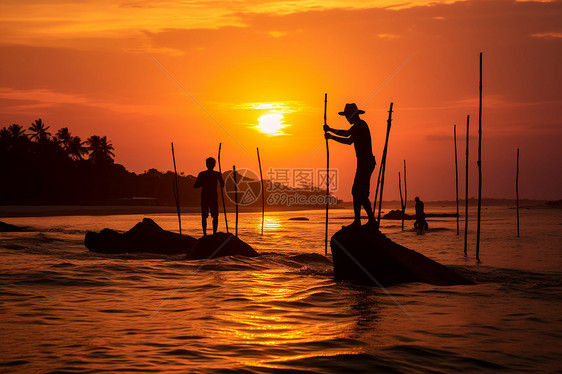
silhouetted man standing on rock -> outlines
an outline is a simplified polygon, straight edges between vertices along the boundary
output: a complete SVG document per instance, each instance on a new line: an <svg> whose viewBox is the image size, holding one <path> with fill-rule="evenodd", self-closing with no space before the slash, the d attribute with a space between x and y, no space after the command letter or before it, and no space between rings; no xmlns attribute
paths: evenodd
<svg viewBox="0 0 562 374"><path fill-rule="evenodd" d="M332 139L340 143L348 145L354 144L357 161L357 167L352 190L354 213L355 218L350 227L359 227L361 224L361 207L364 208L368 216L368 221L367 225L377 225L369 199L370 187L370 179L376 164L372 151L372 147L370 131L366 122L360 119L359 115L365 113L363 110L359 110L354 102L345 105L344 111L337 114L345 116L348 122L352 125L350 129L346 130L336 130L324 124L325 139Z"/></svg>
<svg viewBox="0 0 562 374"><path fill-rule="evenodd" d="M203 171L199 173L194 185L194 188L202 187L201 194L201 209L202 221L203 235L206 236L207 221L206 221L209 214L209 209L212 218L213 230L213 234L217 233L218 221L218 206L217 183L220 183L220 188L224 188L224 181L221 174L218 172L213 170L216 164L215 158L209 156L206 161L207 170Z"/></svg>

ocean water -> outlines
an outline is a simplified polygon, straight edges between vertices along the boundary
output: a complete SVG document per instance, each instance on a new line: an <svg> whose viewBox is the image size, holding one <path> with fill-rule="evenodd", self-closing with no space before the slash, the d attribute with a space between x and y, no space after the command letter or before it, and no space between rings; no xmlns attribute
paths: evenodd
<svg viewBox="0 0 562 374"><path fill-rule="evenodd" d="M334 281L330 254L324 258L324 211L267 213L264 236L260 236L261 213L241 213L239 236L263 255L257 258L232 257L192 261L156 255L104 255L89 252L82 244L86 231L108 227L126 231L144 217L138 215L7 218L2 221L28 227L29 232L0 234L0 372L98 373L103 372L236 372L259 373L299 372L308 373L381 372L562 372L562 210L536 207L521 210L521 238L516 238L515 210L505 207L485 207L482 214L481 263L475 262L475 211L470 212L468 257L463 256L463 232L457 237L455 218L429 218L430 232L421 236L410 230L414 221L406 221L407 230L402 232L399 221L383 221L382 230L392 240L453 268L479 283L471 286L442 287L419 283L402 284L384 289ZM330 233L350 222L350 210L331 210ZM187 235L199 236L200 217L195 213L182 216ZM151 215L165 229L178 230L175 215ZM452 207L426 207L427 212L452 213ZM290 221L295 216L307 216L310 221Z"/></svg>

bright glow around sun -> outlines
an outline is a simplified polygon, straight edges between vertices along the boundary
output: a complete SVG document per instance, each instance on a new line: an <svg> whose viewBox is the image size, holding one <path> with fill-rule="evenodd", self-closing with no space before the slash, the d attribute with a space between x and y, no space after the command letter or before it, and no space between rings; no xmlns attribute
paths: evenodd
<svg viewBox="0 0 562 374"><path fill-rule="evenodd" d="M282 129L288 125L284 125L284 118L282 114L272 112L274 113L269 113L262 116L258 119L259 123L256 127L259 131L265 134L272 135L284 135Z"/></svg>

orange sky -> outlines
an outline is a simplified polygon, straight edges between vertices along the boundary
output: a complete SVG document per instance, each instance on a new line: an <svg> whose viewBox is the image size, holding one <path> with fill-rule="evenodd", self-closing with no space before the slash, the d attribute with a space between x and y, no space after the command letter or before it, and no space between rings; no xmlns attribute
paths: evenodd
<svg viewBox="0 0 562 374"><path fill-rule="evenodd" d="M223 170L234 165L257 170L256 146L260 147L263 168L324 168L325 154L322 126L324 92L328 93L328 122L333 127L347 127L338 113L347 102L355 102L367 112L363 117L370 125L377 161L383 149L388 105L393 100L395 112L389 147L385 199L398 199L397 174L406 159L409 195L428 200L455 199L453 124L457 123L461 192L464 196L464 154L466 115L471 114L471 197L477 192L478 54L484 52L483 169L485 198L514 198L516 148L521 148L520 197L560 200L562 188L562 1L447 1L410 1L378 0L351 2L338 0L270 1L188 1L180 3L136 0L83 2L68 0L4 1L0 5L0 127L18 123L26 127L39 116L54 130L64 126L84 139L93 134L109 137L116 149L116 161L137 173L152 168L171 170L170 141L175 143L178 169L192 175L204 168L204 158L216 154L219 142L223 142ZM355 160L353 148L331 142L331 165L340 171L338 197L349 200ZM259 117L272 111L270 104L284 115L284 135L270 136L255 130Z"/></svg>

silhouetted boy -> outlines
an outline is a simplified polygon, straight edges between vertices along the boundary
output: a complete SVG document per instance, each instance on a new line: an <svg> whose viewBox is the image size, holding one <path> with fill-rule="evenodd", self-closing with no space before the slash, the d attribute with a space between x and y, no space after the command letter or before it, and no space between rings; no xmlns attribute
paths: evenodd
<svg viewBox="0 0 562 374"><path fill-rule="evenodd" d="M361 225L360 213L363 206L368 216L368 225L376 223L369 199L370 187L370 179L376 164L372 151L372 147L370 131L366 122L359 118L359 114L366 113L362 110L359 110L355 103L346 104L344 111L337 114L345 116L348 122L353 125L347 130L336 130L324 124L325 139L332 139L340 143L348 145L354 144L357 161L357 167L352 190L354 213L355 218L353 222L350 226L354 227Z"/></svg>
<svg viewBox="0 0 562 374"><path fill-rule="evenodd" d="M419 197L415 197L415 204L416 220L414 224L415 229L420 231L424 230L428 230L428 225L425 219L426 216L424 210L424 204L420 199Z"/></svg>
<svg viewBox="0 0 562 374"><path fill-rule="evenodd" d="M209 156L206 161L207 170L203 171L199 173L194 185L194 188L202 187L201 194L201 209L202 221L203 235L206 235L207 221L206 221L209 214L209 209L212 218L213 230L213 234L216 233L218 225L218 206L217 183L220 183L220 188L224 188L224 182L222 176L219 172L213 170L216 164L215 158Z"/></svg>

